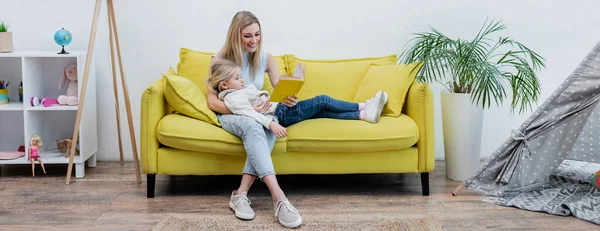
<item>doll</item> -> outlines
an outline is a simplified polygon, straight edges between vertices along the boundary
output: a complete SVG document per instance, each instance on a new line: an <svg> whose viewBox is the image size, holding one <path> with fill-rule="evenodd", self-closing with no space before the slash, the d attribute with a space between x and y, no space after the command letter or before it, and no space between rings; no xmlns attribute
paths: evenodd
<svg viewBox="0 0 600 231"><path fill-rule="evenodd" d="M42 168L44 172L45 175L46 173L43 163L38 153L39 152L40 152L46 157L47 157L45 153L43 152L42 147L42 142L39 136L35 135L31 137L29 149L29 160L31 161L32 165L32 173L34 178L35 176L35 160L39 161Z"/></svg>

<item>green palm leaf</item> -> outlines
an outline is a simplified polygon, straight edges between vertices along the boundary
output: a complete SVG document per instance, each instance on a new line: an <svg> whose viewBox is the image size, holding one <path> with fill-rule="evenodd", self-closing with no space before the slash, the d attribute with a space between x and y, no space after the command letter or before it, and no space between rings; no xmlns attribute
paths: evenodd
<svg viewBox="0 0 600 231"><path fill-rule="evenodd" d="M471 93L472 102L479 104L486 108L491 107L492 103L499 105L511 94L511 109L513 113L517 108L520 114L528 109L532 109L532 105L537 101L540 93L540 85L535 72L544 67L544 59L538 54L522 44L508 37L495 39L489 38L493 34L506 29L504 23L492 21L488 23L487 20L472 40L451 39L435 28L430 27L430 32L416 33L414 38L409 41L411 45L398 56L401 63L423 62L425 64L418 70L417 80L424 82L440 82L452 93Z"/></svg>

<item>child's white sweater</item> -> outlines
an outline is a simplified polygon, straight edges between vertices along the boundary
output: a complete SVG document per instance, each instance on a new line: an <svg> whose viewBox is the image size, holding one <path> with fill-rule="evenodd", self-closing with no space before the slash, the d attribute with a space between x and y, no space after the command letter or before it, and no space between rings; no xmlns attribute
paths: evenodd
<svg viewBox="0 0 600 231"><path fill-rule="evenodd" d="M259 91L252 83L243 89L238 90L230 89L223 91L218 94L218 98L224 102L226 106L233 114L242 115L250 117L254 119L268 129L269 129L269 124L274 121L273 116L277 103L273 102L270 102L271 105L269 111L266 113L259 113L251 107L252 106L263 102L268 100L269 94L267 91L261 90Z"/></svg>

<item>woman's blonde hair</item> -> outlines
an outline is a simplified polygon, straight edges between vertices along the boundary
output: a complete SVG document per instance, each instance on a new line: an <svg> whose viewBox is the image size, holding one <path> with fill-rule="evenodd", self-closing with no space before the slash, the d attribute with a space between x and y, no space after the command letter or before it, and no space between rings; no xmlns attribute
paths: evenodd
<svg viewBox="0 0 600 231"><path fill-rule="evenodd" d="M223 47L219 53L220 58L230 60L237 64L238 66L243 67L243 50L241 42L241 30L246 27L254 23L257 23L259 27L259 32L261 27L258 18L252 13L248 11L240 11L235 14L232 20L229 28L225 45ZM248 58L248 62L250 67L250 72L253 79L255 77L259 67L259 57L261 52L262 42L262 33L261 38L257 45L257 50L251 54Z"/></svg>
<svg viewBox="0 0 600 231"><path fill-rule="evenodd" d="M228 79L232 75L237 71L235 70L241 68L237 64L229 60L217 59L211 67L209 76L206 82L208 89L215 93L220 93L220 83Z"/></svg>

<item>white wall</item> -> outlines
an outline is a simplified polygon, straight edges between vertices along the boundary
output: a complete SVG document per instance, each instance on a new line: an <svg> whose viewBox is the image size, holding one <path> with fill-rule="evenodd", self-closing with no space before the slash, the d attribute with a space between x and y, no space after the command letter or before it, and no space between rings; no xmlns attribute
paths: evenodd
<svg viewBox="0 0 600 231"><path fill-rule="evenodd" d="M129 89L136 136L139 145L140 96L144 89L170 67L176 67L179 48L184 47L207 51L217 51L224 41L227 28L234 13L240 10L250 10L258 16L263 26L263 36L265 49L275 55L288 53L307 58L343 58L399 54L410 37L410 33L421 31L425 27L431 25L453 37L472 38L486 18L503 19L509 29L502 35L508 35L525 44L545 57L548 68L539 73L542 85L542 100L548 97L599 40L600 33L595 22L600 22L600 3L594 0L580 1L575 4L568 1L520 1L516 0L496 1L403 1L398 0L350 1L325 1L309 0L296 2L269 0L254 1L138 0L114 0L124 63ZM53 33L63 26L72 32L74 39L66 50L86 50L88 42L95 1L67 0L46 1L42 0L0 0L0 21L9 22L13 32L15 50L61 50L53 41ZM98 105L100 160L118 160L118 149L109 63L106 4L103 5L94 58L97 66ZM483 157L492 153L527 116L510 114L508 106L491 108L485 112L481 152ZM435 86L436 157L443 159L443 146L439 99L440 86ZM121 113L125 155L128 160L132 159L125 112L123 107Z"/></svg>

